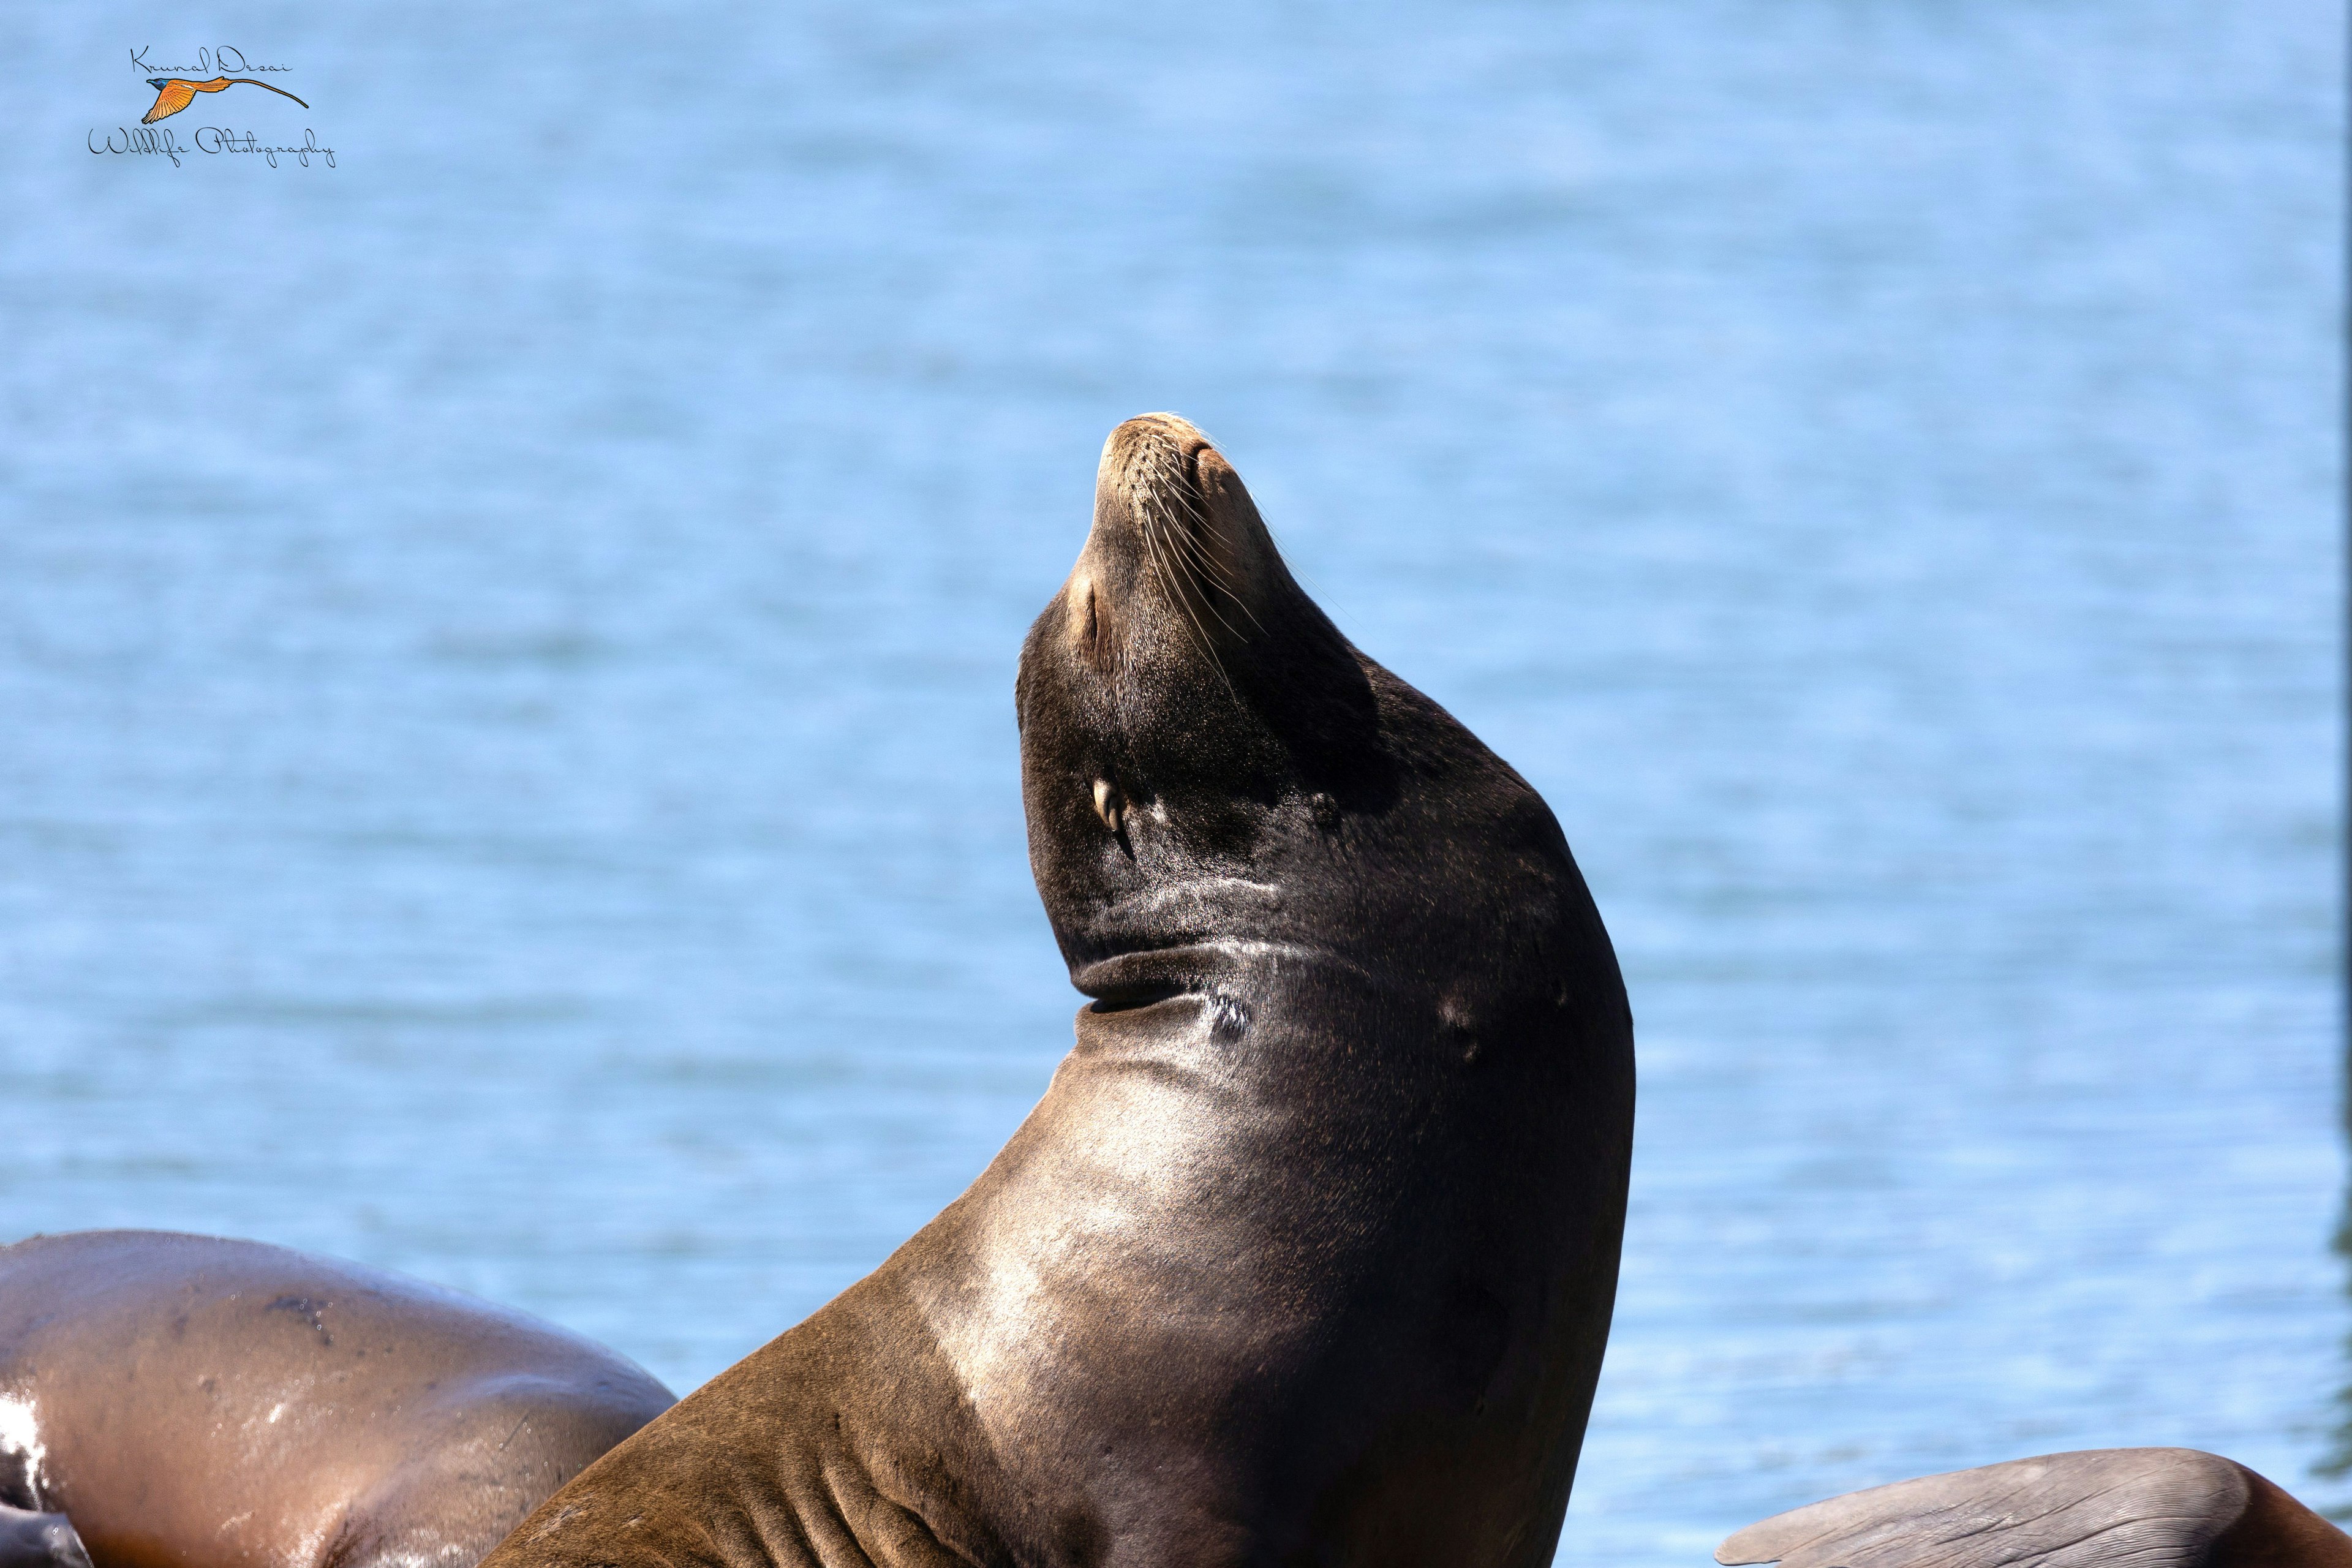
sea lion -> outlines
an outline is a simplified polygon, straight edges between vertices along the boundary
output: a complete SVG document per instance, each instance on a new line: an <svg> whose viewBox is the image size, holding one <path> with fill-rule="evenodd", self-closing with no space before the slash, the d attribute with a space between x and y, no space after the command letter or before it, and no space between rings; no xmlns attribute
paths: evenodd
<svg viewBox="0 0 2352 1568"><path fill-rule="evenodd" d="M1015 693L1032 869L1075 987L1092 1000L1043 1100L974 1185L862 1281L625 1441L541 1507L487 1560L486 1568L753 1564L1546 1564L1554 1548L1612 1312L1626 1192L1633 1089L1631 1018L1612 949L1553 816L1532 788L1439 707L1351 647L1290 576L1235 471L1192 426L1165 414L1122 424L1106 444L1086 547L1025 641Z"/></svg>
<svg viewBox="0 0 2352 1568"><path fill-rule="evenodd" d="M37 1237L0 1249L0 1504L9 1505L28 1562L70 1564L70 1556L33 1557L47 1520L64 1514L99 1568L365 1568L393 1564L469 1568L540 1500L675 1401L660 1384L623 1357L552 1325L422 1281L263 1244L156 1232L115 1231Z"/></svg>
<svg viewBox="0 0 2352 1568"><path fill-rule="evenodd" d="M1722 1565L1780 1563L1784 1568L1995 1568L2018 1563L2061 1568L2352 1568L2352 1539L2256 1472L2220 1456L2185 1448L2150 1447L2061 1453L1897 1482L1814 1503L1748 1526L1726 1541L1714 1555Z"/></svg>

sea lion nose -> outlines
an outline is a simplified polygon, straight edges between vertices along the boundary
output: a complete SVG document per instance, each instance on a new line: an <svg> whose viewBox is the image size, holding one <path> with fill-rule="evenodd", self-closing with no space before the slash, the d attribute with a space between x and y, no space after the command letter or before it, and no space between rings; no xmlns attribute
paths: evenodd
<svg viewBox="0 0 2352 1568"><path fill-rule="evenodd" d="M1128 488L1140 485L1158 489L1192 466L1202 451L1213 451L1213 445L1199 428L1179 415L1162 412L1141 415L1124 421L1107 437L1098 468L1098 481Z"/></svg>

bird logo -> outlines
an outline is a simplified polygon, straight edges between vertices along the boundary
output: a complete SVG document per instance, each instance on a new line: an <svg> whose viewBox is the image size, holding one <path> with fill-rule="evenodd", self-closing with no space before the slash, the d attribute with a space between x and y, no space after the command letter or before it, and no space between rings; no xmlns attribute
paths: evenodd
<svg viewBox="0 0 2352 1568"><path fill-rule="evenodd" d="M196 93L217 93L236 83L260 86L290 99L306 109L308 103L290 93L258 79L221 76L205 81L196 81L176 78L148 78L148 85L158 89L159 95L155 102L142 118L142 124L152 124L178 113L189 106Z"/></svg>

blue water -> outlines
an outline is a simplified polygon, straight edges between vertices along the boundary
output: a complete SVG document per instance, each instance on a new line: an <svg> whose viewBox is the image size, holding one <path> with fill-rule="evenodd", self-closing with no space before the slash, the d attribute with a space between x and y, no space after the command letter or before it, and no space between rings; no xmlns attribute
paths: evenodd
<svg viewBox="0 0 2352 1568"><path fill-rule="evenodd" d="M1119 417L1173 407L1222 438L1307 581L1359 643L1450 706L1548 795L1619 942L1640 1027L1643 1101L1623 1292L1562 1560L1664 1568L1763 1511L1893 1477L2074 1446L2181 1442L2229 1451L2323 1502L2351 1317L2326 1240L2342 1199L2336 1005L2341 26L2334 4L1864 0L958 7L805 2L575 14L412 5L37 7L17 18L0 257L0 1232L142 1224L260 1237L404 1269L548 1313L688 1387L821 1304L962 1187L1044 1087L1074 1009L1024 861L1010 693L1018 640L1083 537L1097 443ZM336 161L90 153L151 99L141 79L227 42L311 107L237 87L174 121L334 148Z"/></svg>

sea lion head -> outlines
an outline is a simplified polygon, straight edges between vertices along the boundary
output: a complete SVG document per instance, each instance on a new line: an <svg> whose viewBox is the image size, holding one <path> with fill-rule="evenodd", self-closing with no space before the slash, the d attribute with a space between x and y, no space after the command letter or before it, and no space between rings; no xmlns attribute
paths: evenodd
<svg viewBox="0 0 2352 1568"><path fill-rule="evenodd" d="M1235 468L1195 426L1171 414L1130 419L1110 434L1099 465L1092 527L1074 568L1027 637L1016 690L1033 870L1076 984L1100 999L1150 972L1164 992L1169 966L1107 963L1141 952L1245 939L1308 946L1457 991L1552 987L1543 972L1570 949L1607 952L1558 825L1534 790L1441 708L1353 647L1292 577Z"/></svg>
<svg viewBox="0 0 2352 1568"><path fill-rule="evenodd" d="M1033 868L1066 954L1076 966L1139 934L1109 928L1143 919L1154 945L1188 935L1182 903L1263 881L1263 862L1277 846L1302 844L1333 826L1345 804L1368 805L1386 783L1371 680L1365 663L1291 576L1238 473L1201 431L1174 414L1150 414L1122 423L1106 441L1098 471L1092 528L1070 575L1029 633L1017 687Z"/></svg>

